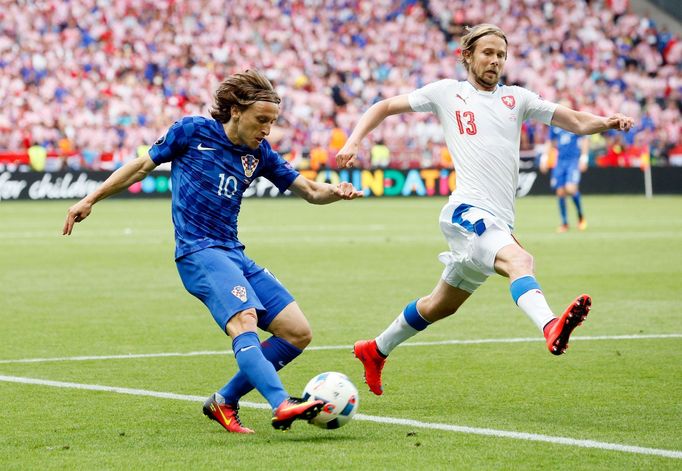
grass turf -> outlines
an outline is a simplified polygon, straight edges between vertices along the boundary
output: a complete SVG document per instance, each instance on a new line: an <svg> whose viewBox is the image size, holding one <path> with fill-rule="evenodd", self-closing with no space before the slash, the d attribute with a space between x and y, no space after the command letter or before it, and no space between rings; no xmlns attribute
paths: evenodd
<svg viewBox="0 0 682 471"><path fill-rule="evenodd" d="M493 277L454 315L412 339L425 342L491 338L537 338L528 342L399 347L392 355L385 372L385 396L373 397L362 382L362 369L350 352L352 341L377 335L409 301L430 292L442 269L435 256L446 248L436 222L443 199L374 199L315 207L298 200L245 200L239 232L250 256L274 272L296 297L314 328L313 346L340 346L334 350L309 350L280 374L293 395L317 372L335 370L347 373L360 389L362 414L529 433L681 451L682 338L579 340L580 336L680 334L682 314L679 283L682 278L682 199L675 197L585 197L588 231L554 234L557 218L554 199L537 197L518 200L516 236L535 257L538 278L552 307L559 313L575 295L585 291L594 296L594 309L566 355L555 359L547 352L536 329L512 303L505 278ZM184 291L172 259L173 246L169 201L110 201L98 203L91 217L68 238L59 236L68 202L1 203L0 208L0 375L140 389L206 397L235 372L235 361L227 355L20 363L1 362L10 359L172 352L225 351L231 346L200 303ZM338 431L325 431L297 423L289 434L271 430L268 411L244 407L241 418L258 433L249 437L230 435L201 416L200 402L0 382L4 408L0 421L0 463L5 469L64 468L105 469L180 468L381 469L506 469L680 469L678 459L356 420ZM246 401L263 402L253 392Z"/></svg>

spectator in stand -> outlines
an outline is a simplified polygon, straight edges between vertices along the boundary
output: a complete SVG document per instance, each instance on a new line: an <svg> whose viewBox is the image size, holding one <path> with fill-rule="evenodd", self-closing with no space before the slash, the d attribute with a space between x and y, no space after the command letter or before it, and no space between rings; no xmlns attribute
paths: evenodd
<svg viewBox="0 0 682 471"><path fill-rule="evenodd" d="M389 166L390 162L390 150L385 144L382 140L378 140L372 147L370 152L371 160L371 167L378 168L385 168Z"/></svg>
<svg viewBox="0 0 682 471"><path fill-rule="evenodd" d="M308 153L311 134L329 132L328 120L334 117L341 129L351 129L365 105L445 77L466 78L465 70L457 61L458 39L463 27L486 19L510 32L511 48L504 83L522 85L539 92L545 99L557 101L568 92L581 108L599 114L618 112L639 116L630 110L658 101L666 111L673 101L669 114L651 113L655 128L664 128L663 148L676 144L678 137L682 90L682 42L679 35L658 29L652 21L629 13L627 1L526 2L471 0L431 0L427 2L396 0L350 0L331 10L325 2L250 0L232 0L227 14L220 0L162 0L154 1L110 0L104 8L98 0L43 0L36 2L11 2L3 6L0 40L0 102L3 108L0 126L0 150L26 151L32 141L40 141L50 153L59 151L59 141L67 137L78 154L88 147L133 158L139 142L153 143L168 125L185 114L207 114L204 104L211 101L210 93L225 76L248 67L264 69L284 99L280 121L286 132L281 145L300 156ZM409 116L392 126L382 126L374 132L396 149L418 148L434 150L423 156L424 163L438 161L437 150L444 144L435 119L429 116ZM396 150L394 162L415 162L412 154L402 158Z"/></svg>

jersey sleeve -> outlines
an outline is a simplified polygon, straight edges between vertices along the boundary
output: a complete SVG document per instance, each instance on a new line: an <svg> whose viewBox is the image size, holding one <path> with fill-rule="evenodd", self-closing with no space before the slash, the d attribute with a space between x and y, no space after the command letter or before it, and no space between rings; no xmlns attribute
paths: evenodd
<svg viewBox="0 0 682 471"><path fill-rule="evenodd" d="M442 91L446 81L442 80L436 82L430 83L419 89L412 91L408 96L409 103L413 111L420 112L436 112L436 103L443 101L438 98L442 95Z"/></svg>
<svg viewBox="0 0 682 471"><path fill-rule="evenodd" d="M154 163L158 165L165 162L169 162L178 156L182 155L187 151L190 136L193 134L195 126L194 122L191 117L186 117L175 122L168 130L165 134L156 141L149 150L149 154Z"/></svg>
<svg viewBox="0 0 682 471"><path fill-rule="evenodd" d="M524 103L524 111L523 120L530 119L534 119L548 125L550 125L554 113L558 105L555 103L544 100L538 95L524 88L518 87Z"/></svg>
<svg viewBox="0 0 682 471"><path fill-rule="evenodd" d="M287 190L299 175L299 172L294 169L290 164L275 151L270 148L269 145L264 145L262 151L265 157L266 165L262 173L262 175L270 181L283 193Z"/></svg>

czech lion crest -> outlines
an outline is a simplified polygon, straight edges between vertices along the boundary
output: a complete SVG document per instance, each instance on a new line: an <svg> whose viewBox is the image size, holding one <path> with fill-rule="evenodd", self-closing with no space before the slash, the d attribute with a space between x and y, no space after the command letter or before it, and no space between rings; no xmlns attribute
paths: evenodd
<svg viewBox="0 0 682 471"><path fill-rule="evenodd" d="M235 285L231 291L232 294L243 302L247 302L247 293L245 287L239 285Z"/></svg>
<svg viewBox="0 0 682 471"><path fill-rule="evenodd" d="M515 100L514 96L510 95L506 95L508 96L503 96L501 99L504 105L508 107L509 109L513 109L515 106Z"/></svg>
<svg viewBox="0 0 682 471"><path fill-rule="evenodd" d="M242 155L241 159L243 167L246 177L251 177L253 174L259 162L259 160L250 154Z"/></svg>

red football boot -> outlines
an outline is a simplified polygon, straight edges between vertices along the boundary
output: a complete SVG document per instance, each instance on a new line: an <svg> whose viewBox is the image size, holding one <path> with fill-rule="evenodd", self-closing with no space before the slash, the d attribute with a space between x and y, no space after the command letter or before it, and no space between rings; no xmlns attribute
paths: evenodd
<svg viewBox="0 0 682 471"><path fill-rule="evenodd" d="M279 405L273 413L272 422L272 426L276 429L285 431L290 429L291 425L294 420L304 420L308 421L317 416L325 404L323 400L306 400L290 397Z"/></svg>
<svg viewBox="0 0 682 471"><path fill-rule="evenodd" d="M547 345L550 352L555 355L560 355L564 353L568 346L569 338L573 330L583 322L589 313L591 306L591 300L590 296L586 294L582 294L575 299L567 308L560 318L557 318L551 321L545 326L544 331Z"/></svg>
<svg viewBox="0 0 682 471"><path fill-rule="evenodd" d="M381 377L381 373L385 363L386 358L379 353L375 340L361 341L356 342L353 349L354 355L363 363L365 380L371 391L376 395L382 395L383 391Z"/></svg>
<svg viewBox="0 0 682 471"><path fill-rule="evenodd" d="M216 402L215 395L211 395L203 405L203 412L208 418L217 422L229 432L236 433L250 434L255 432L249 428L243 427L238 414L238 405L227 404Z"/></svg>

